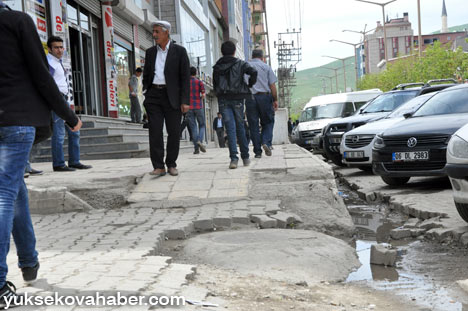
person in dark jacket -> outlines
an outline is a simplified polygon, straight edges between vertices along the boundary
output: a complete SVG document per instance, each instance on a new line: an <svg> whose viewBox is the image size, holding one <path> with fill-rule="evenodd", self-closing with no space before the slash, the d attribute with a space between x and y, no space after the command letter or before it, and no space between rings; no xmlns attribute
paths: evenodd
<svg viewBox="0 0 468 311"><path fill-rule="evenodd" d="M250 163L248 146L244 126L244 104L246 99L252 96L250 89L256 82L257 76L257 71L246 62L235 57L236 47L234 43L230 41L225 41L221 47L222 56L217 62L213 68L213 84L215 92L218 98L218 106L224 120L227 133L230 157L231 161L229 167L231 169L237 168L238 161L237 140L239 140L240 151L244 166L248 166ZM245 75L250 76L247 84L244 79Z"/></svg>
<svg viewBox="0 0 468 311"><path fill-rule="evenodd" d="M182 114L187 112L190 107L190 65L186 49L172 41L170 37L171 24L166 21L158 21L153 24L153 35L156 45L146 51L146 60L143 72L143 90L145 94L144 106L148 117L150 152L150 156L154 170L149 174L157 177L166 175L166 166L170 175L174 176L178 175L176 162L179 154L180 140L180 130ZM166 151L164 146L163 126L165 126L168 133ZM164 160L165 150L166 157Z"/></svg>
<svg viewBox="0 0 468 311"><path fill-rule="evenodd" d="M219 145L220 148L225 148L225 132L224 127L225 129L224 121L222 118L222 114L219 112L218 112L216 117L213 122L213 130L214 128L217 134Z"/></svg>
<svg viewBox="0 0 468 311"><path fill-rule="evenodd" d="M68 106L49 72L46 57L34 23L30 16L24 13L10 10L0 1L0 133L0 310L5 307L5 296L12 300L16 295L16 288L12 283L6 280L8 268L6 260L10 245L10 237L13 235L17 250L19 265L25 282L30 283L36 279L39 267L38 254L36 250L36 240L29 210L27 190L23 176L33 142L35 138L36 128L42 128L50 126L51 120L51 110L64 119L73 131L78 131L82 123Z"/></svg>

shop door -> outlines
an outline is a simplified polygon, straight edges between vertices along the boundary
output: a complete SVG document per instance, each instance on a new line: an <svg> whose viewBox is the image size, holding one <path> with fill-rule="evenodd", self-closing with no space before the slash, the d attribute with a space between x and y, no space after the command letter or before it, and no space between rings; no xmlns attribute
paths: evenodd
<svg viewBox="0 0 468 311"><path fill-rule="evenodd" d="M70 42L72 65L73 80L75 104L75 110L77 113L91 115L101 115L101 107L99 106L100 90L98 82L99 77L97 68L100 68L97 64L99 59L97 55L97 49L95 48L97 36L93 35L93 31L96 31L96 28L92 27L91 18L88 12L70 1L67 5L67 11L69 26Z"/></svg>

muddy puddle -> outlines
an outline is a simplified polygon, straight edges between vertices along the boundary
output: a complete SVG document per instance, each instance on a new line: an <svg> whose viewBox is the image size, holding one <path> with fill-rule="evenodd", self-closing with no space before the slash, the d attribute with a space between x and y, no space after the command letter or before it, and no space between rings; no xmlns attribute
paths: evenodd
<svg viewBox="0 0 468 311"><path fill-rule="evenodd" d="M394 241L389 238L390 230L400 226L407 220L407 216L396 213L390 212L385 204L377 205L370 205L359 198L357 194L343 185L339 185L340 194L344 199L357 230L355 244L356 250L362 265L358 270L351 273L347 278L346 282L366 285L381 291L387 291L400 296L404 299L418 304L421 310L454 311L468 311L468 297L458 286L455 281L468 279L468 250L423 240L414 240ZM370 246L377 243L389 243L398 249L398 258L396 267L388 267L370 264Z"/></svg>

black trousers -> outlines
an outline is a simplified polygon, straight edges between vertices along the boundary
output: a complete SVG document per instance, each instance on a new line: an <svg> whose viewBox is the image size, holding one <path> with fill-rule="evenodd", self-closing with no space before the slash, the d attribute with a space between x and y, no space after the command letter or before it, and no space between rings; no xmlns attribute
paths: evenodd
<svg viewBox="0 0 468 311"><path fill-rule="evenodd" d="M175 167L179 152L180 140L180 132L181 118L182 114L180 109L175 109L171 106L168 98L166 89L160 89L152 88L147 91L144 104L148 118L149 139L150 147L150 155L152 163L154 169L168 167ZM166 130L168 134L166 150L167 152L165 162L164 159L165 152L164 147L164 138L163 129L164 123L166 126Z"/></svg>
<svg viewBox="0 0 468 311"><path fill-rule="evenodd" d="M217 128L216 131L218 137L219 147L221 148L225 148L225 140L224 136L225 136L224 132L224 128Z"/></svg>

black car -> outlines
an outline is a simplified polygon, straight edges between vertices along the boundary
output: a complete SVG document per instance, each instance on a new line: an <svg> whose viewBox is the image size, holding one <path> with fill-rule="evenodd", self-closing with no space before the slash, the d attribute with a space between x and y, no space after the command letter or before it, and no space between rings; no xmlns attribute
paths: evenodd
<svg viewBox="0 0 468 311"><path fill-rule="evenodd" d="M387 129L376 137L373 148L373 172L381 177L386 184L393 186L404 185L412 176L446 176L444 169L446 162L446 153L447 145L453 133L464 125L468 123L468 85L458 85L441 91L430 99L417 111L412 115L406 115L407 119L400 122L392 127Z"/></svg>
<svg viewBox="0 0 468 311"><path fill-rule="evenodd" d="M376 98L368 105L357 114L348 118L344 118L328 124L323 136L323 148L328 158L337 165L344 166L342 162L342 157L340 151L341 140L344 133L370 122L376 121L384 118L401 105L414 97L424 94L441 90L455 84L448 84L432 85L429 83L447 82L447 80L432 80L427 83L411 83L398 85L393 90L380 95Z"/></svg>

